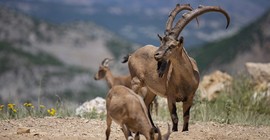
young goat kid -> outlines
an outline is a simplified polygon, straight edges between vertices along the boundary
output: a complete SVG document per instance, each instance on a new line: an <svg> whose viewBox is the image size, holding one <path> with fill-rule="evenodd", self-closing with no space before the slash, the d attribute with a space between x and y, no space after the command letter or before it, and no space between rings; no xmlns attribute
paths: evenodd
<svg viewBox="0 0 270 140"><path fill-rule="evenodd" d="M162 137L158 128L157 129L158 133L159 134L155 133L155 127L153 127L148 117L147 110L146 106L145 106L144 102L140 96L136 94L130 89L124 86L118 85L116 85L111 88L108 93L106 99L107 118L106 121L107 121L106 138L108 140L110 135L112 120L113 120L118 124L120 125L124 134L127 140L130 137L132 137L131 132L132 132L136 133L135 140L139 139L139 134L140 134L144 135L147 140L166 140L168 139L171 132L170 133L170 128L168 128L168 132L163 136Z"/></svg>
<svg viewBox="0 0 270 140"><path fill-rule="evenodd" d="M129 88L131 88L131 79L130 75L122 76L114 76L109 68L109 62L113 59L105 58L102 62L97 73L95 75L94 79L96 80L100 80L104 78L107 82L108 87L111 88L115 85L121 85L125 86Z"/></svg>
<svg viewBox="0 0 270 140"><path fill-rule="evenodd" d="M121 85L125 86L129 88L131 88L131 77L130 75L122 76L114 76L111 71L109 67L109 62L113 59L105 58L102 62L97 73L95 74L94 79L96 80L100 80L105 78L106 81L109 88L110 89L115 85ZM156 98L155 98L153 102L152 104L151 102L151 108L150 106L151 112L154 107L155 109L156 117L158 114L158 102Z"/></svg>

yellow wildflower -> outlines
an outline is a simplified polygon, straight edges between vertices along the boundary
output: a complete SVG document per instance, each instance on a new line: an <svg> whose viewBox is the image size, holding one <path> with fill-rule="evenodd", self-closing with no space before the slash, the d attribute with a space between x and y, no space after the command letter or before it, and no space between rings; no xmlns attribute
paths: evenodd
<svg viewBox="0 0 270 140"><path fill-rule="evenodd" d="M56 112L57 111L53 108L49 109L46 111L48 112L50 116L55 116Z"/></svg>
<svg viewBox="0 0 270 140"><path fill-rule="evenodd" d="M4 105L0 105L0 111L2 111L4 107Z"/></svg>
<svg viewBox="0 0 270 140"><path fill-rule="evenodd" d="M8 105L8 109L9 109L15 113L17 113L17 110L15 108L15 104L9 103Z"/></svg>
<svg viewBox="0 0 270 140"><path fill-rule="evenodd" d="M15 104L9 103L8 106L8 108L12 110L13 108L14 110Z"/></svg>
<svg viewBox="0 0 270 140"><path fill-rule="evenodd" d="M40 105L40 108L45 108L45 106L44 105Z"/></svg>
<svg viewBox="0 0 270 140"><path fill-rule="evenodd" d="M15 113L17 113L17 110L13 108L12 111Z"/></svg>
<svg viewBox="0 0 270 140"><path fill-rule="evenodd" d="M34 108L34 106L30 103L24 103L25 108L26 107L30 107Z"/></svg>

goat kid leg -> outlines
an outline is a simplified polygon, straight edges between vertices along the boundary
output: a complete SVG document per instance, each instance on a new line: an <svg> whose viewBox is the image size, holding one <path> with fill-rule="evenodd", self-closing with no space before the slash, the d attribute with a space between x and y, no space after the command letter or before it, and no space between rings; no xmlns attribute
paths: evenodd
<svg viewBox="0 0 270 140"><path fill-rule="evenodd" d="M178 131L178 120L177 111L175 99L174 101L173 99L169 97L167 98L168 102L168 107L170 112L171 118L173 125L172 131Z"/></svg>
<svg viewBox="0 0 270 140"><path fill-rule="evenodd" d="M135 135L135 139L133 140L140 140L140 133L138 131Z"/></svg>
<svg viewBox="0 0 270 140"><path fill-rule="evenodd" d="M127 125L121 125L121 128L123 132L126 139L127 140L133 139L131 132L126 126Z"/></svg>
<svg viewBox="0 0 270 140"><path fill-rule="evenodd" d="M183 102L183 120L184 122L182 131L188 131L189 122L190 114L190 109L192 105L193 101L193 96L189 98L188 99L187 101Z"/></svg>
<svg viewBox="0 0 270 140"><path fill-rule="evenodd" d="M107 115L106 121L107 123L106 136L106 140L109 140L110 133L111 129L112 119Z"/></svg>

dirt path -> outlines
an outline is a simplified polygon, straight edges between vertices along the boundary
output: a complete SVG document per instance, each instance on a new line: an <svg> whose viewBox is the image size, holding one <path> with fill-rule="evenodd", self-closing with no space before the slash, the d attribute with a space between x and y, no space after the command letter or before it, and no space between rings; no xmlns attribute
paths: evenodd
<svg viewBox="0 0 270 140"><path fill-rule="evenodd" d="M105 136L106 122L99 120L89 120L81 118L57 118L50 117L46 118L27 118L16 120L4 120L0 121L0 140L18 140L16 139L25 140L31 140L35 139L40 140L40 139L45 140L86 140L104 140ZM253 126L227 125L210 122L208 123L202 123L198 122L190 125L190 132L175 132L171 134L170 139L171 140L212 140L228 139L229 140L235 139L244 140L270 140L270 127L262 126L257 127ZM115 124L112 125L112 130L110 140L123 140L124 138L122 132L119 127ZM161 132L165 132L167 130L167 126L166 122L157 122L157 123L161 130ZM30 133L21 134L17 134L18 128L30 128ZM142 135L140 139L145 140ZM181 128L181 123L178 127Z"/></svg>

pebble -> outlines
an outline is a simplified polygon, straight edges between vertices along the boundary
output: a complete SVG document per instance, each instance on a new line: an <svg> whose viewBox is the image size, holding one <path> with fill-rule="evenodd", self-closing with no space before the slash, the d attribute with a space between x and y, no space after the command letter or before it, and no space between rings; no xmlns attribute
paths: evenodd
<svg viewBox="0 0 270 140"><path fill-rule="evenodd" d="M30 133L30 129L28 128L18 128L17 130L17 134L19 134Z"/></svg>

